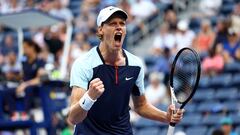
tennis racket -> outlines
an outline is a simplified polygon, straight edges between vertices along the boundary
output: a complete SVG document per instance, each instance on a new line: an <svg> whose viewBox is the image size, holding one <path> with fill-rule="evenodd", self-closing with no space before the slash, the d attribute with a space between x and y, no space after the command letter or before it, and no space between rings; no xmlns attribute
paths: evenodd
<svg viewBox="0 0 240 135"><path fill-rule="evenodd" d="M180 106L180 109L183 109L186 104L191 100L198 86L200 75L201 70L200 59L197 53L197 52L190 48L182 48L176 55L173 62L170 75L170 86L171 104ZM170 123L169 126L168 130L167 135L173 135L176 123Z"/></svg>

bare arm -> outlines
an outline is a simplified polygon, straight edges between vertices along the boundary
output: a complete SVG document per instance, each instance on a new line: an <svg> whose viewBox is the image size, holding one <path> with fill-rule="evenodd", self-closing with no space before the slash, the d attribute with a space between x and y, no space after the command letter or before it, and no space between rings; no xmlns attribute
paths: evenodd
<svg viewBox="0 0 240 135"><path fill-rule="evenodd" d="M68 117L69 122L74 125L82 121L86 118L87 114L87 111L86 111L80 107L79 103L78 103L80 99L84 94L86 90L83 89L78 87L73 87L72 90L70 102L71 102L70 105L70 109Z"/></svg>
<svg viewBox="0 0 240 135"><path fill-rule="evenodd" d="M104 91L104 86L102 81L98 78L96 78L90 82L89 88L87 92L86 91L85 89L78 87L73 87L71 97L70 109L68 119L70 123L74 125L79 123L83 121L86 117L87 115L87 111L82 108L79 103L79 101L83 96L85 93L93 100L95 100L101 96Z"/></svg>
<svg viewBox="0 0 240 135"><path fill-rule="evenodd" d="M18 86L16 91L17 93L18 94L22 94L20 93L24 92L27 87L36 85L40 84L40 77L45 74L46 74L46 72L43 68L39 68L41 69L38 69L36 77L33 78L33 79L23 82Z"/></svg>
<svg viewBox="0 0 240 135"><path fill-rule="evenodd" d="M141 116L149 119L158 121L168 123L171 121L171 122L178 123L182 118L182 117L184 110L177 110L177 114L176 112L173 116L172 113L173 109L174 111L174 106L169 106L167 112L160 110L149 103L147 101L144 95L140 96L132 96L134 107L135 111Z"/></svg>
<svg viewBox="0 0 240 135"><path fill-rule="evenodd" d="M45 74L47 74L44 68L40 68L39 70L38 68L37 74L38 75L34 78L28 81L22 83L26 83L26 87L40 84L40 77Z"/></svg>

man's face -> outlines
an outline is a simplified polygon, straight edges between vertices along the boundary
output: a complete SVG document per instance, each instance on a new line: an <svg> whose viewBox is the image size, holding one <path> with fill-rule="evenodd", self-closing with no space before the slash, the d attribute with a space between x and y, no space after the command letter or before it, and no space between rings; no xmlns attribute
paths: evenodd
<svg viewBox="0 0 240 135"><path fill-rule="evenodd" d="M223 124L225 125L222 125L222 128L225 134L230 134L230 133L232 129L232 125L227 124Z"/></svg>
<svg viewBox="0 0 240 135"><path fill-rule="evenodd" d="M23 42L23 51L24 55L28 56L33 52L35 52L33 48L34 47L32 47L29 45L27 44L29 43Z"/></svg>
<svg viewBox="0 0 240 135"><path fill-rule="evenodd" d="M121 49L124 41L124 39L126 35L126 21L120 17L116 17L118 16L111 18L109 21L105 22L101 28L100 27L100 32L103 36L103 41L112 51Z"/></svg>

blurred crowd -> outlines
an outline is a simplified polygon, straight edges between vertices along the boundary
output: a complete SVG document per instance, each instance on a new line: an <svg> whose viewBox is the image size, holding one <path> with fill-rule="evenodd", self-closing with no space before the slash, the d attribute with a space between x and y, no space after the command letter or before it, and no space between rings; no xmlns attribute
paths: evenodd
<svg viewBox="0 0 240 135"><path fill-rule="evenodd" d="M184 47L189 47L193 48L199 53L201 58L203 75L213 76L222 72L225 64L236 62L240 60L240 4L236 1L231 0L233 3L232 10L223 11L221 10L224 4L224 0L199 0L198 5L194 11L188 13L183 17L179 17L188 7L192 1L184 0L180 1L172 0L70 0L0 0L0 14L7 14L16 13L24 10L37 9L50 14L58 18L62 18L74 26L68 59L68 72L71 67L71 65L75 59L83 55L94 46L98 45L99 41L96 35L96 17L101 8L111 5L115 5L123 9L128 13L127 28L128 32L133 33L137 30L142 33L147 37L148 29L145 23L145 19L158 15L161 11L161 22L156 30L155 36L151 46L148 46L149 50L143 59L146 66L146 96L149 101L156 106L160 104L169 104L169 95L167 91L168 81L168 77L172 60L177 51ZM58 79L60 63L62 58L64 43L66 39L66 31L67 27L65 23L60 23L53 26L24 30L24 34L23 51L24 57L18 58L19 49L17 43L17 35L15 30L4 26L0 26L0 80L1 84L6 85L8 91L2 92L11 98L4 99L5 101L13 101L5 103L4 110L9 114L8 118L12 120L24 120L29 119L30 100L27 95L34 95L32 90L27 90L28 87L33 87L42 83L50 78ZM23 98L25 103L24 111L17 112L15 108L15 100L19 100L19 98ZM129 45L126 38L124 46L127 50ZM133 114L132 121L137 121L138 117ZM67 134L68 130L61 134Z"/></svg>

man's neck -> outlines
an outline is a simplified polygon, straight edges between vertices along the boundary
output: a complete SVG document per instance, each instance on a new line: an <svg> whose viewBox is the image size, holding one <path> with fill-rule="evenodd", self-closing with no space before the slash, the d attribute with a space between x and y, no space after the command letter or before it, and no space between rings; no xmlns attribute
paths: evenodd
<svg viewBox="0 0 240 135"><path fill-rule="evenodd" d="M34 54L28 57L28 63L33 63L33 61L38 57L36 56L38 55Z"/></svg>
<svg viewBox="0 0 240 135"><path fill-rule="evenodd" d="M111 50L108 48L107 47L107 46L102 43L99 46L100 51L106 65L107 64L116 66L120 66L125 65L125 57L123 55L122 49L118 50Z"/></svg>

